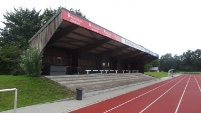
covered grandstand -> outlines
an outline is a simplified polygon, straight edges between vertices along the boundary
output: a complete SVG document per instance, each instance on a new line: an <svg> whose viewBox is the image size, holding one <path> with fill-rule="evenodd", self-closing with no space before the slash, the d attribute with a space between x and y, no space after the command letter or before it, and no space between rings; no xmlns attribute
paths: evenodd
<svg viewBox="0 0 201 113"><path fill-rule="evenodd" d="M125 72L122 70L137 70L142 73L144 72L144 65L158 58L158 54L155 53L145 48L114 33L94 23L75 14L71 12L66 9L62 8L57 14L52 17L50 21L39 30L29 41L30 47L34 47L40 49L38 50L43 51L43 55L42 64L43 64L42 73L44 75L81 74L85 74L87 70L96 70L95 72L102 70L115 70L119 73Z"/></svg>

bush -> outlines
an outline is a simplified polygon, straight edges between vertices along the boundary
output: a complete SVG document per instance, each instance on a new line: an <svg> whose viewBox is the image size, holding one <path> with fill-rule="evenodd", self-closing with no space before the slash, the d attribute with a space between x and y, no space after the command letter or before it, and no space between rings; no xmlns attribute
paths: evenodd
<svg viewBox="0 0 201 113"><path fill-rule="evenodd" d="M42 61L42 52L39 52L39 50L35 48L30 48L24 51L23 52L21 56L20 62L20 66L26 75L33 76L39 76L41 75Z"/></svg>
<svg viewBox="0 0 201 113"><path fill-rule="evenodd" d="M15 45L11 43L7 43L9 44L1 45L0 46L0 75L3 74L17 74L14 72L20 71L19 69L20 65L19 67L19 62L21 51L21 49Z"/></svg>

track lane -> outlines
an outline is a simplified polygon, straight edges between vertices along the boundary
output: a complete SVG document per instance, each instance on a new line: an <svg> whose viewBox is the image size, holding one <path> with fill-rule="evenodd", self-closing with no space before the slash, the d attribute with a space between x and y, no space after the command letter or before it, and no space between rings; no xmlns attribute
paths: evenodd
<svg viewBox="0 0 201 113"><path fill-rule="evenodd" d="M195 75L195 79L200 90L201 93L201 75L197 75L196 77Z"/></svg>
<svg viewBox="0 0 201 113"><path fill-rule="evenodd" d="M184 95L186 91L187 87L189 83L189 81L191 77L192 76L190 76L187 83L186 84L180 99L176 108L175 113L177 113L179 108Z"/></svg>
<svg viewBox="0 0 201 113"><path fill-rule="evenodd" d="M97 113L101 113L105 112L105 113L114 111L110 109L113 108L117 109L115 107L119 108L116 106L122 107L118 105L123 105L121 104L126 102L130 103L127 101L132 100L133 102L133 100L143 97L143 96L148 94L153 91L160 89L161 89L165 86L171 83L176 81L178 79L183 77L175 77L175 78L158 83L141 89L125 94L108 100L102 102L89 106L87 106L78 110L76 110L69 113L93 113L93 112ZM158 95L153 95L156 96ZM140 101L139 103L141 103Z"/></svg>
<svg viewBox="0 0 201 113"><path fill-rule="evenodd" d="M190 80L184 95L177 113L200 113L201 111L201 106L200 108L201 102L201 95L200 90L198 86L196 81L198 76L194 75L193 74Z"/></svg>
<svg viewBox="0 0 201 113"><path fill-rule="evenodd" d="M175 109L176 109L177 103L178 103L184 88L185 88L186 83L187 84L189 77L187 77L178 84L170 90L164 95L154 103L145 110L144 111L143 113L174 113Z"/></svg>
<svg viewBox="0 0 201 113"><path fill-rule="evenodd" d="M178 85L185 77L183 77L179 79L174 81L160 89L156 90L152 92L147 95L135 100L135 101L132 102L127 104L126 105L121 107L121 108L113 110L111 113L141 113L145 111L146 111L146 109L150 106L152 106L151 102L157 101L158 98L160 98L160 95L164 95L169 91L167 90L171 90L174 87ZM158 112L147 112L150 113L160 113Z"/></svg>

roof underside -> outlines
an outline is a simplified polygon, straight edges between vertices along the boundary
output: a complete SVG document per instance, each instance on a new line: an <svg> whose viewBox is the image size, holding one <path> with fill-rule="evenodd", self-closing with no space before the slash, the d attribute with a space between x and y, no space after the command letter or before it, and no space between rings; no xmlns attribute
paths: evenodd
<svg viewBox="0 0 201 113"><path fill-rule="evenodd" d="M101 34L85 28L83 27L63 19L58 19L57 20L58 17L54 18L48 25L47 23L47 27L42 30L39 31L42 31L37 33L30 41L30 46L35 47L36 47L36 45L41 47L41 49L47 48L50 47L58 47L70 50L73 50L77 52L79 56L81 56L90 53L95 54L99 54L104 55L108 57L113 58L119 61L134 62L138 60L145 62L143 63L147 63L154 60L158 58L157 54L156 56L151 54L135 48L108 37ZM54 32L51 36L47 35L41 36L38 35L43 34L42 32L46 31L48 33L46 29L53 23L58 23L58 21L59 20L61 20L59 26L53 27L52 33L53 32ZM43 41L43 44L35 44L38 42L42 43ZM58 14L60 18L61 18L61 14Z"/></svg>

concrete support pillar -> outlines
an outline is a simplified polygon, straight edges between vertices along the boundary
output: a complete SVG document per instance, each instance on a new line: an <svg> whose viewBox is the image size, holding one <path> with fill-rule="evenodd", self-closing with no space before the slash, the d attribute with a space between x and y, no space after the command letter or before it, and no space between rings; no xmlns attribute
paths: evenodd
<svg viewBox="0 0 201 113"><path fill-rule="evenodd" d="M121 71L120 72L121 74L122 71L120 70L123 70L123 64L119 62L117 64L117 70Z"/></svg>

